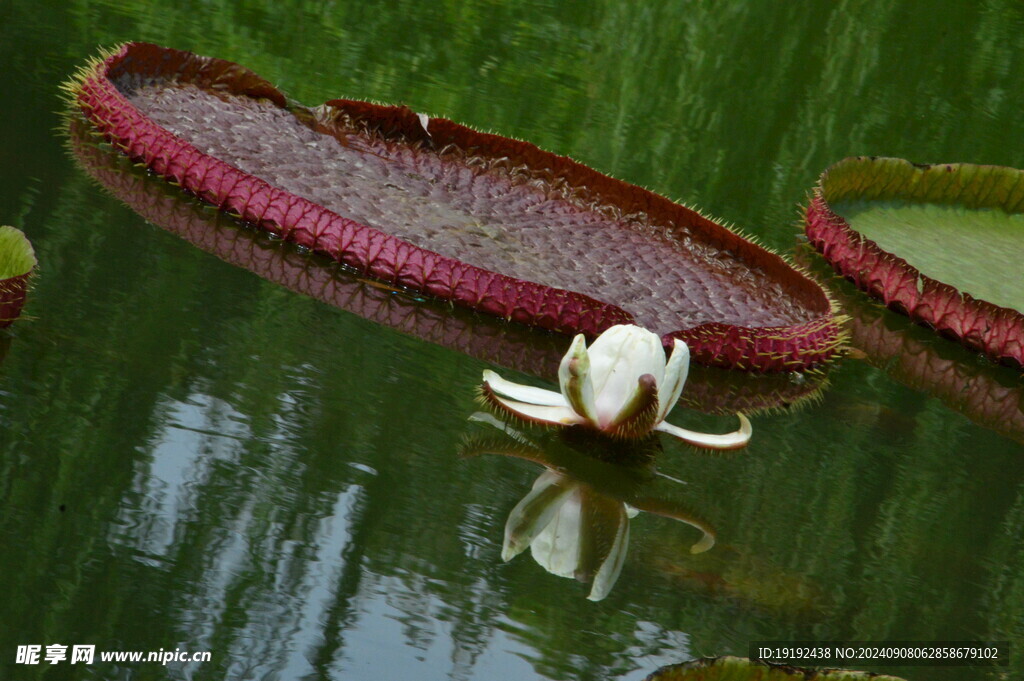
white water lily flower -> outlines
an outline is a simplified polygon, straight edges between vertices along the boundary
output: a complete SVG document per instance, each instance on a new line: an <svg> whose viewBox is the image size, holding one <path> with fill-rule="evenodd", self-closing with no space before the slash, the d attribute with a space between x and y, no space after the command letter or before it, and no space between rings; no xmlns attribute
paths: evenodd
<svg viewBox="0 0 1024 681"><path fill-rule="evenodd" d="M622 437L640 437L654 430L667 433L696 446L717 449L731 449L745 446L750 440L752 428L748 419L739 413L740 427L736 432L720 435L699 433L668 424L664 420L679 398L688 373L689 349L683 341L676 338L671 356L667 362L660 338L656 334L635 325L616 325L602 333L588 349L583 334L575 337L559 368L560 393L507 381L491 370L483 371L483 397L492 405L527 421L557 425L585 425L610 435Z"/></svg>

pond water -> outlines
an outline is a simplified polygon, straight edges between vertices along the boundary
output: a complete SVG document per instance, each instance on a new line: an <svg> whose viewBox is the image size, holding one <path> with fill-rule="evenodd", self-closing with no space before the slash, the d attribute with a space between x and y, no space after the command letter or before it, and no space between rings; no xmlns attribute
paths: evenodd
<svg viewBox="0 0 1024 681"><path fill-rule="evenodd" d="M0 678L207 679L641 679L659 666L705 655L745 654L752 640L1024 640L1024 389L1019 372L997 367L871 304L843 283L830 282L850 319L855 352L818 379L773 383L774 407L753 416L754 442L739 454L709 455L665 438L649 463L623 467L596 462L551 434L529 433L534 445L515 446L487 421L471 420L482 370L491 368L514 380L550 386L550 359L568 342L349 279L226 224L185 200L168 209L188 224L233 231L240 247L191 243L146 219L95 183L67 152L58 85L100 47L135 38L230 59L251 67L306 105L338 97L394 102L534 143L705 210L818 270L821 262L800 247L798 209L822 170L843 157L860 154L1024 166L1024 10L1014 2L864 3L502 3L188 2L14 2L0 4L0 82L6 118L0 156L0 223L16 225L31 237L41 264L24 318L0 339ZM502 562L505 521L545 470L545 462L606 503L635 505L621 577L599 600L588 600L590 586L549 573L526 552ZM744 377L699 372L670 421L702 432L732 430ZM18 645L95 645L98 651L211 651L208 663L15 664ZM911 681L1024 678L1024 648L1016 647L1009 668L887 668Z"/></svg>

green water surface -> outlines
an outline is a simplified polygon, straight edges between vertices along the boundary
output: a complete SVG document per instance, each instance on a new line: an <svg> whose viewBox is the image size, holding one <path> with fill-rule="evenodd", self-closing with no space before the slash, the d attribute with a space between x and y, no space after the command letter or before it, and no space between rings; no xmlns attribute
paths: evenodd
<svg viewBox="0 0 1024 681"><path fill-rule="evenodd" d="M91 181L65 152L58 85L100 47L138 38L243 62L307 105L338 96L394 102L532 142L703 209L786 253L798 243L798 209L823 168L846 156L879 154L926 162L960 161L1024 167L1024 14L1016 2L620 2L182 2L0 2L0 92L3 96L3 142L0 146L0 221L28 234L40 263L24 318L0 339L0 679L641 679L659 666L704 655L745 654L753 640L1024 640L1024 455L1020 377L927 334L914 337L914 354L877 359L863 350L834 366L818 399L755 416L753 444L732 456L707 455L665 438L652 468L616 469L562 453L557 465L615 503L651 498L714 529L714 547L691 554L702 535L694 525L648 511L633 517L622 575L603 601L587 601L588 586L546 572L527 552L502 563L504 522L544 468L523 458L470 453L465 443L498 431L468 418L478 409L474 389L487 367L515 380L545 382L313 300L225 262L148 223ZM95 645L98 651L211 651L211 662L18 665L18 645ZM1016 646L1010 668L876 667L914 681L1024 678L1024 647ZM725 432L736 420L678 408L669 420L690 429ZM446 306L412 300L436 332L451 324ZM879 328L897 337L922 331L889 314ZM959 387L983 385L979 398Z"/></svg>

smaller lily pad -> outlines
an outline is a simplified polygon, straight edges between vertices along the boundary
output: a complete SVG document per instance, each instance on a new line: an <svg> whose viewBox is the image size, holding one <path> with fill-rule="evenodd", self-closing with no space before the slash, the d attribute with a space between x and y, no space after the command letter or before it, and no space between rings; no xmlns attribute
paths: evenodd
<svg viewBox="0 0 1024 681"><path fill-rule="evenodd" d="M856 157L843 160L825 171L807 209L806 230L810 241L839 272L888 306L999 362L1024 367L1024 279L1021 275L1021 258L1024 253L1024 171L1005 167L964 164L918 165L900 159Z"/></svg>
<svg viewBox="0 0 1024 681"><path fill-rule="evenodd" d="M960 205L922 204L904 201L846 201L834 204L834 211L846 220L852 228L890 253L902 254L907 262L934 279L945 282L975 297L1002 307L1024 310L1024 277L1020 276L1021 258L1024 253L1024 214L1012 214L998 208L968 208Z"/></svg>
<svg viewBox="0 0 1024 681"><path fill-rule="evenodd" d="M805 681L905 681L898 677L876 674L868 672L831 669L815 670L753 661L745 658L727 656L715 658L704 658L685 663L663 667L646 678L645 681L789 681L793 679Z"/></svg>
<svg viewBox="0 0 1024 681"><path fill-rule="evenodd" d="M0 227L0 328L8 326L20 315L26 297L28 278L37 263L31 244L22 232L13 227L4 225Z"/></svg>

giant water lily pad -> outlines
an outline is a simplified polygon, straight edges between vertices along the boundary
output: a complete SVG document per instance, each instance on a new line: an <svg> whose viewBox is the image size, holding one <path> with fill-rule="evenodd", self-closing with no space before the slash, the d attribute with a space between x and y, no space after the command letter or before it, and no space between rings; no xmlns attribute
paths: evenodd
<svg viewBox="0 0 1024 681"><path fill-rule="evenodd" d="M293 105L267 81L234 63L134 42L90 64L67 86L74 102L96 129L129 157L221 209L390 284L419 291L487 313L560 332L595 335L618 323L636 323L657 332L668 347L676 337L686 341L696 362L765 372L801 370L833 358L842 339L827 297L820 287L779 257L695 211L524 142L476 131L442 118L430 118L405 108L338 99L313 109Z"/></svg>
<svg viewBox="0 0 1024 681"><path fill-rule="evenodd" d="M824 173L807 210L806 230L810 240L837 271L889 306L1000 362L1024 367L1024 279L1020 265L1024 252L1024 172L1012 168L964 164L916 165L900 159L856 157L839 162Z"/></svg>
<svg viewBox="0 0 1024 681"><path fill-rule="evenodd" d="M816 670L752 661L744 658L728 657L704 658L685 663L664 667L647 677L644 681L855 681L904 681L897 677L866 672L831 669Z"/></svg>
<svg viewBox="0 0 1024 681"><path fill-rule="evenodd" d="M37 262L33 249L29 241L21 231L11 226L2 225L0 229L0 328L6 327L19 317L25 301L29 277Z"/></svg>
<svg viewBox="0 0 1024 681"><path fill-rule="evenodd" d="M544 332L398 290L340 266L336 261L278 240L200 202L138 166L104 142L85 120L71 116L67 122L68 148L78 165L96 182L146 220L226 262L306 296L396 330L503 367L544 378L555 377L569 341L565 336ZM827 385L826 372L795 374L737 372L715 367L692 366L681 401L688 408L715 414L755 413L764 410L781 409L812 401Z"/></svg>

